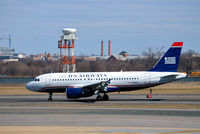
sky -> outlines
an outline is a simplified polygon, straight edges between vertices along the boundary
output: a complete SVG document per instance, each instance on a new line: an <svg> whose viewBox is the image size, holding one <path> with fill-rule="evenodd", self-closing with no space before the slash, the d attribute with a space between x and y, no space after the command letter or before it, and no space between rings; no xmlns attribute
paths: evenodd
<svg viewBox="0 0 200 134"><path fill-rule="evenodd" d="M0 38L7 38L10 33L12 41L12 46L18 53L20 52L28 54L51 53L59 53L59 49L57 47L57 43L61 36L63 28L73 28L77 29L77 33L78 39L75 43L75 55L100 55L101 40L105 40L105 53L107 56L108 40L111 40L112 46L112 54L117 54L122 51L126 51L130 54L140 54L150 48L154 49L162 47L164 52L175 41L184 41L183 51L186 51L190 49L200 52L200 0L0 0ZM0 39L0 46L8 46L8 39Z"/></svg>

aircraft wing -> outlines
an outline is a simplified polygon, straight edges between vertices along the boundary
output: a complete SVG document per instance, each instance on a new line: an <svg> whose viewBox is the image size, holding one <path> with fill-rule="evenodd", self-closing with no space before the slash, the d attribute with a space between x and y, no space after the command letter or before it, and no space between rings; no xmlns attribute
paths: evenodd
<svg viewBox="0 0 200 134"><path fill-rule="evenodd" d="M89 84L90 85L85 85L82 87L88 90L94 91L95 93L96 94L103 93L107 92L107 87L110 83L110 80L106 81L103 81L95 83Z"/></svg>

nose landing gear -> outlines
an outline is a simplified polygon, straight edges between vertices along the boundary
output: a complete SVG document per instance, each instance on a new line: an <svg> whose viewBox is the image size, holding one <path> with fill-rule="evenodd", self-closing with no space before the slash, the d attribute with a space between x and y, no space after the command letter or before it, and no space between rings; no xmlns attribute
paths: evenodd
<svg viewBox="0 0 200 134"><path fill-rule="evenodd" d="M48 101L52 101L52 97L53 93L51 92L50 91Z"/></svg>

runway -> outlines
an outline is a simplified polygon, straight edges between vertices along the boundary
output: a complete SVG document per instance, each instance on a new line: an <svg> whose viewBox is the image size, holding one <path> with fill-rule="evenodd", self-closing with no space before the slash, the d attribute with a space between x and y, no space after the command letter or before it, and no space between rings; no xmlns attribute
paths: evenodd
<svg viewBox="0 0 200 134"><path fill-rule="evenodd" d="M53 102L47 102L48 95L44 94L40 95L0 95L0 133L12 133L12 130L17 130L14 132L23 133L27 133L26 128L29 130L33 130L36 134L39 129L43 132L51 133L50 129L55 129L54 132L64 133L173 133L200 133L200 95L154 95L152 99L145 99L146 95L112 94L109 101L95 101L95 96L76 100L67 100L64 95L54 95Z"/></svg>

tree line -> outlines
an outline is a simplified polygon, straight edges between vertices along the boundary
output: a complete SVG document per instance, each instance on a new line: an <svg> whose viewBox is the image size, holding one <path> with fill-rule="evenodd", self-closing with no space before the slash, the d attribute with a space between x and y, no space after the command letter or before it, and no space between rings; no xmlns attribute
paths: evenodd
<svg viewBox="0 0 200 134"><path fill-rule="evenodd" d="M150 49L148 51L143 54L147 57L143 58L139 58L131 60L122 61L114 60L111 61L107 60L88 61L82 60L77 60L76 63L76 72L93 72L114 71L142 71L149 70L153 67L162 55L161 53L155 52ZM29 61L25 62L12 62L4 63L0 62L0 75L14 76L17 77L34 77L41 74L54 72L58 72L59 70L59 62L57 61ZM198 56L193 56L198 54L194 51L190 50L188 52L182 53L179 64L178 71L181 72L187 72L187 74L189 74L193 71L200 71L200 57Z"/></svg>

